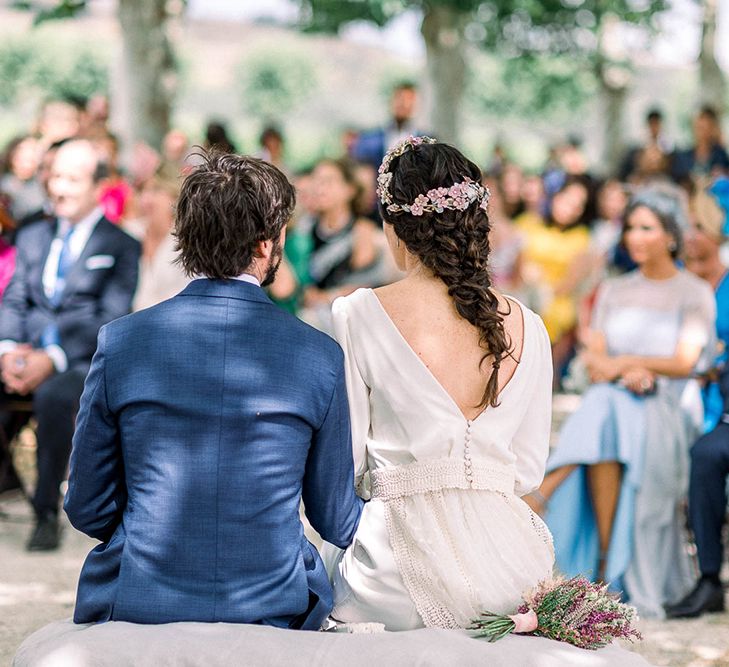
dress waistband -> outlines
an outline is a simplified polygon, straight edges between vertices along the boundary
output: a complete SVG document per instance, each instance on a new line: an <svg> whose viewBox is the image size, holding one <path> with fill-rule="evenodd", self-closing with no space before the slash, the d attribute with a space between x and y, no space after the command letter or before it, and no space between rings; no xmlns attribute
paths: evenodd
<svg viewBox="0 0 729 667"><path fill-rule="evenodd" d="M372 497L387 500L447 489L466 489L489 490L513 495L515 484L515 473L513 467L491 461L480 461L476 459L465 462L459 459L444 458L419 462L393 467L370 470Z"/></svg>

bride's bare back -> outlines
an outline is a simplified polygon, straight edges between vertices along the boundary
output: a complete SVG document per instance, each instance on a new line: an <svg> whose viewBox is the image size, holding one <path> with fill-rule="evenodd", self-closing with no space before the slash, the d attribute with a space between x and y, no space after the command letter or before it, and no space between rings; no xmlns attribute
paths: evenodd
<svg viewBox="0 0 729 667"><path fill-rule="evenodd" d="M443 282L436 278L419 275L410 275L399 282L374 290L381 305L405 340L460 409L466 419L475 419L485 408L479 407L492 367L489 359L479 368L485 350L479 344L479 330L459 315ZM499 391L503 390L515 372L522 348L524 333L523 315L517 303L495 292L499 302L499 311L504 314L504 326L507 339L511 344L512 355L504 358L499 369L498 382Z"/></svg>

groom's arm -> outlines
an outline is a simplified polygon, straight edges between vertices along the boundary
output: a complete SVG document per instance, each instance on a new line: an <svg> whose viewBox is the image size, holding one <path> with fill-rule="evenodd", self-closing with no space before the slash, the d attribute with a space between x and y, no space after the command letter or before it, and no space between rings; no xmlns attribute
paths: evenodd
<svg viewBox="0 0 729 667"><path fill-rule="evenodd" d="M344 549L351 543L357 527L364 502L356 495L354 485L354 472L351 441L350 424L344 368L340 357L338 364L338 375L326 415L320 427L315 431L307 460L303 485L303 500L307 518L324 540Z"/></svg>
<svg viewBox="0 0 729 667"><path fill-rule="evenodd" d="M99 331L97 351L94 356L81 399L70 463L69 487L63 504L72 526L94 538L107 542L120 522L127 499L117 421L107 402L105 363L106 326Z"/></svg>

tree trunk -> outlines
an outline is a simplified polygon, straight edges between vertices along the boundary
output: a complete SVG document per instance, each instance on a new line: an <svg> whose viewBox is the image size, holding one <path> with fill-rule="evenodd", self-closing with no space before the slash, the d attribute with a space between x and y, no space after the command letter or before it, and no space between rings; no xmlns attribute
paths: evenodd
<svg viewBox="0 0 729 667"><path fill-rule="evenodd" d="M603 170L606 174L615 174L619 167L625 148L623 140L623 119L625 103L627 98L627 87L615 87L608 84L601 75L600 80L600 103L604 111L604 123Z"/></svg>
<svg viewBox="0 0 729 667"><path fill-rule="evenodd" d="M716 41L716 26L717 0L704 0L704 14L702 28L701 50L699 58L700 70L700 98L702 102L712 105L721 116L726 111L726 80L723 72L719 66L715 57Z"/></svg>
<svg viewBox="0 0 729 667"><path fill-rule="evenodd" d="M175 61L166 32L166 0L119 0L118 16L122 32L122 68L125 81L123 87L128 98L120 101L125 108L124 117L132 142L143 141L158 149L165 134L169 130L171 105L176 85Z"/></svg>
<svg viewBox="0 0 729 667"><path fill-rule="evenodd" d="M465 63L464 52L465 46L464 29L467 21L464 13L447 6L435 6L427 3L421 29L426 48L428 74L433 93L431 120L433 132L439 140L458 145L459 138L461 105L465 88Z"/></svg>

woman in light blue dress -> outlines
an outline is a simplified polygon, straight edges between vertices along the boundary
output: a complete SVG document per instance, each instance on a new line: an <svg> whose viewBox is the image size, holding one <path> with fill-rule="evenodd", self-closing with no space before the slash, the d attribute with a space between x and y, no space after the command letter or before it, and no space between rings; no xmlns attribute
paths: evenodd
<svg viewBox="0 0 729 667"><path fill-rule="evenodd" d="M691 586L692 578L679 509L687 488L688 452L701 428L702 410L698 384L688 379L713 345L715 306L711 286L675 265L682 243L680 201L670 192L653 190L640 193L627 208L623 236L624 242L638 270L605 282L599 291L584 359L593 381L579 407L566 422L547 467L548 473L536 497L547 504L546 521L553 534L558 568L567 575L584 574L611 582L614 588L621 589L644 616L663 616L663 604L679 599Z"/></svg>

